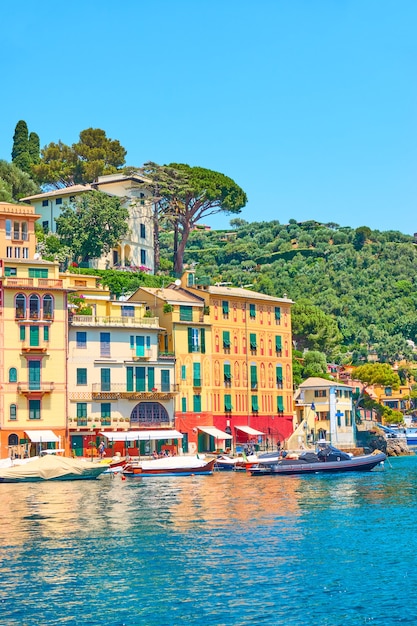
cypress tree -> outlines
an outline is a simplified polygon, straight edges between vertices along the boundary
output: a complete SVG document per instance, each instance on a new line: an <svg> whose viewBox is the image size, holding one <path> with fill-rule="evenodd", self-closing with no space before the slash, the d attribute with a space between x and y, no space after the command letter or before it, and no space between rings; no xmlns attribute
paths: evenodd
<svg viewBox="0 0 417 626"><path fill-rule="evenodd" d="M29 149L28 126L24 120L20 120L16 125L14 134L13 139L12 158L12 162L15 162L22 153L28 153Z"/></svg>
<svg viewBox="0 0 417 626"><path fill-rule="evenodd" d="M31 164L38 164L40 161L40 140L38 134L32 131L29 136L28 145L28 150Z"/></svg>

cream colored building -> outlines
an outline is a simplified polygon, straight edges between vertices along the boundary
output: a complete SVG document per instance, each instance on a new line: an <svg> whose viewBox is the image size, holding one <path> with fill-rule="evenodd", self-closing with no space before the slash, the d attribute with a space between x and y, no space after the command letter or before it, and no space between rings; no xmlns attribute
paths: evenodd
<svg viewBox="0 0 417 626"><path fill-rule="evenodd" d="M299 386L295 394L295 426L298 430L299 444L311 444L321 440L326 440L336 447L345 448L355 447L356 433L352 397L353 389L347 385L318 377L310 377Z"/></svg>

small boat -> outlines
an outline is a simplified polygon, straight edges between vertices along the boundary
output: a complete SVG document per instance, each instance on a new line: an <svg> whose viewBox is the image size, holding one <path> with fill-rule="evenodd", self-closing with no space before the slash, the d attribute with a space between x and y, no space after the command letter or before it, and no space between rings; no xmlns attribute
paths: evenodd
<svg viewBox="0 0 417 626"><path fill-rule="evenodd" d="M216 459L212 459L208 461L205 459L201 459L196 456L176 456L174 457L165 457L158 459L127 464L123 471L123 475L129 477L167 476L176 476L205 475L212 474Z"/></svg>
<svg viewBox="0 0 417 626"><path fill-rule="evenodd" d="M98 478L106 470L106 466L100 464L82 460L52 455L45 455L21 464L6 468L0 468L0 483L20 483L50 481L77 480L90 480Z"/></svg>
<svg viewBox="0 0 417 626"><path fill-rule="evenodd" d="M303 452L296 458L282 458L276 462L268 463L260 463L248 469L253 476L266 475L278 475L332 473L358 471L369 471L385 460L387 456L382 452L377 450L370 454L356 457L339 450L329 445L316 452Z"/></svg>

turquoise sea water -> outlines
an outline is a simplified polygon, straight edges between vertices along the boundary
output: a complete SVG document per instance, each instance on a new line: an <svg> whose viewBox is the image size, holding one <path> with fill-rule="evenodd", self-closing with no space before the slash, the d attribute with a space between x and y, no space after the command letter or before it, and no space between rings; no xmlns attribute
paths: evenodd
<svg viewBox="0 0 417 626"><path fill-rule="evenodd" d="M105 477L97 481L10 485L0 485L0 624L10 626L55 625L226 625L364 625L417 624L417 568L416 491L417 456L393 459L372 473L301 477L252 477L244 473L219 473L205 477L128 479Z"/></svg>

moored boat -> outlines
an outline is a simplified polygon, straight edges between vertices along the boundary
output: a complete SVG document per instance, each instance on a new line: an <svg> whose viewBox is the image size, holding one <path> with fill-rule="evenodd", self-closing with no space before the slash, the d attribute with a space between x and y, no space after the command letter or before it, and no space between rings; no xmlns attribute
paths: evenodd
<svg viewBox="0 0 417 626"><path fill-rule="evenodd" d="M258 464L248 469L253 476L266 475L314 474L321 473L333 473L359 471L370 471L386 459L386 454L377 450L371 454L359 456L352 456L331 446L327 446L318 451L318 453L310 452L303 452L296 458L287 459L283 458L275 462Z"/></svg>
<svg viewBox="0 0 417 626"><path fill-rule="evenodd" d="M0 483L20 483L50 481L77 480L90 480L98 478L106 470L106 466L100 464L82 460L52 455L46 455L24 463L10 467L0 469Z"/></svg>
<svg viewBox="0 0 417 626"><path fill-rule="evenodd" d="M146 461L141 461L137 463L130 463L126 465L123 471L123 475L129 477L167 476L212 475L216 459L212 459L208 461L205 459L201 459L196 456L175 456L173 457L166 457L158 459Z"/></svg>

